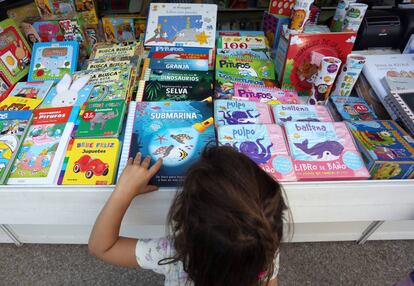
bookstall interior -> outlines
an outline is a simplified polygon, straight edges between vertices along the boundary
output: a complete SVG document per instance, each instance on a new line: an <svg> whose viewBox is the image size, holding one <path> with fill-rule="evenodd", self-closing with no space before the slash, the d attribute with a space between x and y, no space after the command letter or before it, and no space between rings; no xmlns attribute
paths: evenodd
<svg viewBox="0 0 414 286"><path fill-rule="evenodd" d="M284 187L295 226L293 241L318 241L353 240L362 243L369 239L414 239L414 3L409 0L356 0L182 1L173 4L166 1L51 0L7 1L0 2L0 242L27 243L86 243L97 214L112 191L127 160L138 152L155 160L163 158L163 166L151 182L161 187L159 191L136 198L122 225L122 232L127 235L139 234L143 237L162 236L165 232L165 220L171 201L187 170L207 144L227 145L246 155Z"/></svg>

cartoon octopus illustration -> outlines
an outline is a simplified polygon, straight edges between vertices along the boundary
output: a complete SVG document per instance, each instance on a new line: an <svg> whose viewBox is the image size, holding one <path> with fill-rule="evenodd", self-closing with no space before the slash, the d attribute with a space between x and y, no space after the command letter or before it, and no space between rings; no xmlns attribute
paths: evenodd
<svg viewBox="0 0 414 286"><path fill-rule="evenodd" d="M249 141L245 141L240 143L239 147L237 147L237 142L233 144L233 147L237 149L240 152L246 155L251 159L257 164L263 164L269 161L272 155L271 153L271 149L274 145L272 143L266 147L259 141L261 141L265 139L263 138L259 138L255 141L257 142Z"/></svg>
<svg viewBox="0 0 414 286"><path fill-rule="evenodd" d="M251 113L255 110L238 111L234 111L232 112L228 111L226 112L219 110L221 111L218 111L222 113L225 120L229 125L243 124L256 123L256 120L253 119L256 118L260 116L260 114L254 115Z"/></svg>

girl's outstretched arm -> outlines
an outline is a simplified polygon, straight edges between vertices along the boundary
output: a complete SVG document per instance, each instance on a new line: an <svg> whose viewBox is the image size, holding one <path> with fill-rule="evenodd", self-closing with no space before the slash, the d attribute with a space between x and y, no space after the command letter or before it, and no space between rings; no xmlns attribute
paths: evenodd
<svg viewBox="0 0 414 286"><path fill-rule="evenodd" d="M150 157L146 157L141 163L141 154L137 153L135 159L130 158L127 165L122 174L114 191L101 211L96 221L89 239L88 247L91 254L105 261L116 265L128 267L134 267L138 266L135 255L135 250L137 239L128 238L119 236L120 228L122 220L131 202L137 195L157 190L157 186L148 185L151 178L157 173L163 161L159 159L154 165L150 167Z"/></svg>

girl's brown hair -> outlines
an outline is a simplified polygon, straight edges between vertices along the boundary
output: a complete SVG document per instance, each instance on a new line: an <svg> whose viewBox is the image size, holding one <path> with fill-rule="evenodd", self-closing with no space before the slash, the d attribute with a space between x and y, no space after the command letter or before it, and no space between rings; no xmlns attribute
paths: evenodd
<svg viewBox="0 0 414 286"><path fill-rule="evenodd" d="M207 147L201 155L200 159L189 169L181 192L177 193L169 212L168 219L176 254L172 259L160 261L160 264L181 261L190 278L196 286L254 286L260 284L259 273L266 271L268 281L274 270L273 260L278 251L283 232L283 215L287 207L284 201L280 185L246 156L229 147Z"/></svg>

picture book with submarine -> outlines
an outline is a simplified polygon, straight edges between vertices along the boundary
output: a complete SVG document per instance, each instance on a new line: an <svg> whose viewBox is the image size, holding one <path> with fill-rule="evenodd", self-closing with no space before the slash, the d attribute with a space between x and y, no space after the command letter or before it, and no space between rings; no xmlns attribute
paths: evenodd
<svg viewBox="0 0 414 286"><path fill-rule="evenodd" d="M299 180L335 180L368 179L370 175L364 164L363 160L353 141L352 136L344 122L286 122L284 126L296 174Z"/></svg>
<svg viewBox="0 0 414 286"><path fill-rule="evenodd" d="M129 151L126 147L122 152L128 152L129 157L134 157L137 152L141 152L143 156L151 156L153 164L159 158L163 158L163 165L161 169L153 179L152 183L162 187L169 187L176 186L183 181L185 172L192 163L197 160L202 150L208 143L215 142L215 134L212 107L211 102L197 102L183 101L181 102L140 102L136 103L135 113L129 116L135 115L135 119L132 125L127 124L127 129L132 128L132 134ZM124 146L130 143L124 142ZM127 135L130 132L126 130Z"/></svg>

